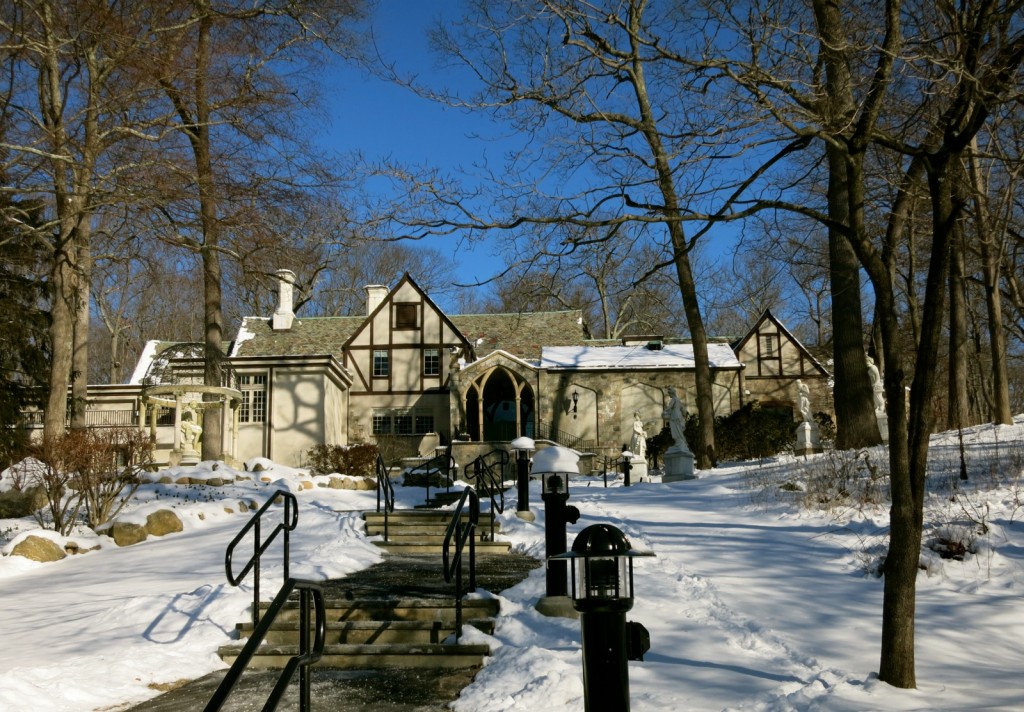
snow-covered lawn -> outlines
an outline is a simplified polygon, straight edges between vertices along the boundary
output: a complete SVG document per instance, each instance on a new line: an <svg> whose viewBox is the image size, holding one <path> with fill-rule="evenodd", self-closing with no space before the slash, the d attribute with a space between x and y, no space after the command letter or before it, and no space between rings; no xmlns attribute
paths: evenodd
<svg viewBox="0 0 1024 712"><path fill-rule="evenodd" d="M701 472L697 481L603 487L599 478L574 481L570 500L584 515L570 528L569 541L584 526L604 521L623 529L635 547L657 555L636 560L636 604L628 616L649 629L652 646L644 661L629 663L632 710L1012 710L1024 707L1024 418L1013 426L972 428L962 436L971 479L960 484L957 433L934 437L928 535L969 543L974 551L959 562L925 550L918 585L917 690L897 690L877 681L883 581L876 576L887 523L887 505L852 499L813 509L800 505L815 476L853 460L853 454L735 464ZM45 565L6 555L0 560L0 709L12 712L111 710L158 694L160 687L222 667L215 649L229 640L250 601L251 588L230 588L224 576L224 548L249 517L238 513L238 500L263 500L281 486L299 498L299 527L293 538L293 576L332 578L374 563L381 554L364 538L358 513L376 505L373 492L301 487L302 471L271 465L272 484L247 479L225 487L146 485L133 505L136 515L172 505L184 521L184 531L120 549L107 537L79 540L103 548ZM583 710L579 621L541 617L532 607L544 591L543 569L525 581L502 594L502 612L494 637L486 637L495 653L454 706L460 711ZM531 491L536 522L522 522L507 505L502 532L518 548L543 557L543 509L537 489ZM0 520L4 553L35 524L30 520ZM263 587L265 598L275 592L282 575L279 557L271 556ZM411 506L423 490L398 488L401 505ZM865 453L870 464L886 468L882 448ZM206 463L198 471L215 475Z"/></svg>

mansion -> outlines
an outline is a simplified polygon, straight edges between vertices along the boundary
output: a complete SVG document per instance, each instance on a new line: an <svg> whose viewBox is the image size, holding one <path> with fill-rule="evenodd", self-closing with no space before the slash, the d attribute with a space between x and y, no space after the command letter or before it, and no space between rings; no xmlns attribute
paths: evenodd
<svg viewBox="0 0 1024 712"><path fill-rule="evenodd" d="M260 457L300 467L308 450L316 444L399 443L399 455L427 454L449 442L478 444L459 459L471 459L484 448L503 447L519 435L555 442L599 456L616 456L629 441L637 413L649 436L660 432L671 386L694 412L693 348L686 342L649 335L602 341L589 338L580 311L457 315L445 314L407 273L394 286L368 285L366 315L302 318L293 314L293 272L280 270L277 308L271 317L246 317L227 353L224 387L202 386L201 355L178 343L149 342L128 384L90 386L87 422L96 426L133 423L154 433L158 465L183 463L182 452L193 453L196 425L211 417L222 418L224 460L236 464ZM709 347L716 415L728 414L749 401L797 414L798 379L809 387L814 410L831 411L830 373L768 310L739 341L712 340Z"/></svg>

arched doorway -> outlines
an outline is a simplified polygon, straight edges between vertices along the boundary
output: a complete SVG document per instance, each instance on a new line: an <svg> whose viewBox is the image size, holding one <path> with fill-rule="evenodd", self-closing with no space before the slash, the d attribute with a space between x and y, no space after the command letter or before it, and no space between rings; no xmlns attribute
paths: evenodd
<svg viewBox="0 0 1024 712"><path fill-rule="evenodd" d="M502 367L496 367L474 380L466 394L465 409L468 433L473 441L509 441L521 435L534 436L536 407L533 389L527 381L517 374Z"/></svg>

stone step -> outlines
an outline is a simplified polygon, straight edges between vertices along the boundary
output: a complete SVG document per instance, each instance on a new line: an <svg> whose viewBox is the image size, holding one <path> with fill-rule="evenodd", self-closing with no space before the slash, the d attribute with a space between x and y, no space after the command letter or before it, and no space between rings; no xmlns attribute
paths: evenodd
<svg viewBox="0 0 1024 712"><path fill-rule="evenodd" d="M441 524L432 522L420 522L409 520L388 522L388 536L405 535L435 535L443 537L447 530L448 523ZM367 536L384 535L384 522L372 522L366 521L365 532ZM478 526L478 532L489 535L491 530L491 523L482 521ZM496 521L493 528L495 533L501 532L501 522Z"/></svg>
<svg viewBox="0 0 1024 712"><path fill-rule="evenodd" d="M327 645L317 666L340 669L377 669L390 667L447 669L480 667L485 656L490 654L489 646L482 644L427 644L348 645ZM298 654L298 645L263 645L250 662L248 669L284 668L290 658ZM221 658L229 665L234 662L242 648L241 643L221 647L218 652Z"/></svg>
<svg viewBox="0 0 1024 712"><path fill-rule="evenodd" d="M454 512L443 510L409 510L396 510L386 515L390 524L400 523L405 524L435 524L447 527L453 517ZM363 512L363 517L367 524L383 526L385 518L385 513L372 511ZM489 522L490 512L481 512L480 521L482 526L485 521ZM464 513L461 518L467 522L469 518L468 513Z"/></svg>
<svg viewBox="0 0 1024 712"><path fill-rule="evenodd" d="M412 555L416 556L427 555L443 555L443 542L433 543L420 543L396 541L392 534L389 541L378 541L372 542L378 547L392 554L399 555ZM476 541L476 555L505 554L512 550L510 542L492 541Z"/></svg>
<svg viewBox="0 0 1024 712"><path fill-rule="evenodd" d="M397 620L375 621L345 620L329 622L326 627L325 643L329 645L351 645L434 644L443 643L455 633L454 621ZM263 639L266 645L299 645L299 630L294 622L276 622ZM464 626L472 626L488 634L493 633L494 622L491 618L464 619ZM254 629L250 622L237 624L239 638L248 638Z"/></svg>
<svg viewBox="0 0 1024 712"><path fill-rule="evenodd" d="M329 598L325 601L326 617L328 622L347 621L441 621L447 623L454 623L456 612L456 602L450 598L423 598L359 599L349 600ZM498 614L499 603L497 599L483 598L466 598L462 602L464 620L493 617ZM276 623L290 623L295 626L299 618L299 606L297 602L288 602L278 615ZM270 604L261 602L261 609Z"/></svg>

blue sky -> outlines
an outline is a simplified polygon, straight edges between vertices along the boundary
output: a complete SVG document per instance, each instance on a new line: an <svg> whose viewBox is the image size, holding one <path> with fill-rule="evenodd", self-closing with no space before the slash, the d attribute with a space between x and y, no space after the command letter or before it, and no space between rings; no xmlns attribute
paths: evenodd
<svg viewBox="0 0 1024 712"><path fill-rule="evenodd" d="M343 152L359 149L370 160L390 157L403 163L436 166L457 172L460 166L470 166L485 156L494 160L500 156L500 144L476 136L500 136L502 130L485 115L452 109L419 97L408 90L373 76L351 65L338 63L334 71L324 78L324 91L332 121L324 140L331 148ZM394 62L401 74L415 74L433 86L442 86L458 80L453 71L437 68L436 57L429 51L427 31L441 9L450 13L458 12L458 3L409 0L381 0L371 19L379 53L387 60ZM460 269L459 280L465 282L490 277L504 264L489 245L469 246L451 236L428 243L448 254L453 250Z"/></svg>

